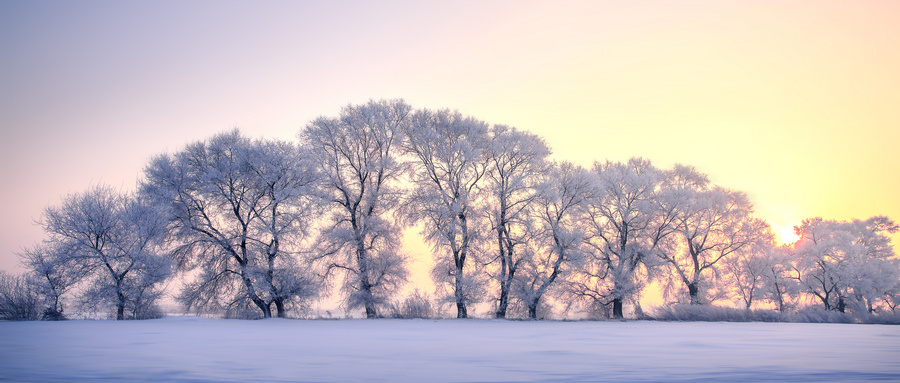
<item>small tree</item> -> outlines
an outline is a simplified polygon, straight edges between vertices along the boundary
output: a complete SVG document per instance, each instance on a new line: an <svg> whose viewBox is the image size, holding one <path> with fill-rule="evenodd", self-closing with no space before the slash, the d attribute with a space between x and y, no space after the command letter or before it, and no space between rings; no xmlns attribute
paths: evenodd
<svg viewBox="0 0 900 383"><path fill-rule="evenodd" d="M52 245L42 250L34 250L31 255L33 271L48 280L44 287L50 289L55 301L53 310L61 312L58 300L68 282L53 281L60 267L71 268L76 271L77 280L84 282L86 287L81 300L84 305L93 308L114 307L116 320L125 319L127 308L132 317L138 317L140 312L153 305L158 297L161 285L171 274L171 263L162 251L161 242L165 232L164 223L156 208L130 195L120 193L107 186L97 186L83 193L74 194L66 197L61 205L47 208L41 221Z"/></svg>
<svg viewBox="0 0 900 383"><path fill-rule="evenodd" d="M0 270L0 319L7 320L37 320L41 318L40 296L34 285L26 277L8 274L4 271Z"/></svg>
<svg viewBox="0 0 900 383"><path fill-rule="evenodd" d="M65 242L54 242L46 241L26 249L19 255L22 263L30 272L31 276L30 280L37 290L42 299L43 304L42 319L47 320L60 320L65 319L64 310L64 297L69 291L82 277L84 270L68 261L66 254L72 253L72 249L65 248L71 245Z"/></svg>
<svg viewBox="0 0 900 383"><path fill-rule="evenodd" d="M775 251L774 236L766 224L763 229L765 234L760 236L760 240L733 257L727 257L722 261L727 283L721 283L719 287L732 290L727 292L737 296L746 309L751 309L755 301L766 298L767 288L767 272L771 271L773 259L772 253ZM776 289L781 286L775 285ZM783 303L778 306L783 307Z"/></svg>

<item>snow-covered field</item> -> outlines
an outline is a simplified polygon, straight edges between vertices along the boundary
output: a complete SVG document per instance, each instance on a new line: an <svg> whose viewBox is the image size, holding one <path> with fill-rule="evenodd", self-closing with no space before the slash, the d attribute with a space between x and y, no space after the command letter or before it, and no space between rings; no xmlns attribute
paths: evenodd
<svg viewBox="0 0 900 383"><path fill-rule="evenodd" d="M209 381L324 382L572 382L625 381L651 382L718 381L802 381L819 382L900 381L900 326L829 324L745 323L584 322L463 320L268 320L252 321L220 320L191 317L170 317L151 321L0 322L0 381L148 381L201 382Z"/></svg>

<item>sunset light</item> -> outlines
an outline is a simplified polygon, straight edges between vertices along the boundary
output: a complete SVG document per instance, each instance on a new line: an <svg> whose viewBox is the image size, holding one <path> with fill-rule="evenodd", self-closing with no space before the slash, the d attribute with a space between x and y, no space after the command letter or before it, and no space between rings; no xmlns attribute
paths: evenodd
<svg viewBox="0 0 900 383"><path fill-rule="evenodd" d="M779 0L739 1L487 0L433 1L288 0L30 1L0 0L0 305L0 381L16 365L3 362L19 340L2 343L18 320L99 319L124 320L196 315L204 326L218 318L249 319L385 319L396 348L413 347L436 360L475 360L462 349L502 355L509 350L459 345L451 327L467 318L485 319L464 342L490 338L503 347L521 348L544 381L597 381L593 375L552 375L560 367L540 364L577 346L565 339L527 343L539 320L608 322L619 320L868 323L900 322L900 0ZM896 330L863 332L850 350L887 348L869 378L900 381L899 353ZM443 381L519 381L522 376L482 375L466 363L452 368L425 363L417 379L441 369ZM671 375L674 380L761 380L765 373L743 367L736 373ZM453 340L443 344L393 322L399 319L454 319L421 327ZM818 380L812 360L778 362L805 366L773 380ZM187 377L154 370L146 380L206 380L210 371ZM734 348L752 347L754 327L734 330ZM308 328L300 321L260 321L260 327ZM132 376L107 371L81 380L129 380ZM305 364L276 362L296 369L271 381L294 381ZM358 335L367 363L381 357L367 347L367 330ZM353 375L344 381L392 380L390 374ZM174 339L194 322L183 318L171 321ZM367 328L374 321L326 330L327 335ZM769 348L779 348L787 327L770 332ZM646 334L683 334L667 322ZM610 381L633 381L641 372L634 366L626 375L608 377ZM681 362L669 360L658 375L665 381ZM609 333L585 329L592 348ZM808 350L825 349L812 334L801 343ZM705 357L724 358L722 372L734 365L707 345ZM355 343L354 334L313 344ZM431 340L452 353L428 355ZM302 378L311 381L342 380L326 374ZM697 344L731 334L708 332ZM11 380L42 381L27 371ZM55 353L55 339L47 335L42 346ZM316 350L285 348L315 359ZM594 362L593 349L575 360ZM859 376L852 368L836 378ZM690 346L670 355L691 355ZM44 380L67 380L62 372ZM308 363L329 367L332 359Z"/></svg>

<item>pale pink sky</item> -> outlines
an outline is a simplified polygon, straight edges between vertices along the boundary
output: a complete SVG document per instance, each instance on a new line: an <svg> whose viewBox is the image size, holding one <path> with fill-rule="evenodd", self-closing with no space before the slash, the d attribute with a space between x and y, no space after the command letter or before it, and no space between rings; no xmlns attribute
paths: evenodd
<svg viewBox="0 0 900 383"><path fill-rule="evenodd" d="M0 222L0 269L17 270L16 251L41 239L41 230L32 223L47 205L99 182L132 189L148 158L237 125L248 135L291 139L306 122L320 115L335 115L342 105L378 98L403 97L415 107L452 108L488 121L513 125L545 136L557 157L589 165L595 160L624 160L631 156L645 156L664 168L678 162L696 166L719 184L748 192L760 215L781 230L812 216L840 219L864 218L881 213L900 220L900 48L900 3L891 1L651 1L631 2L529 1L229 2L225 1L147 2L0 2L0 171L3 218Z"/></svg>

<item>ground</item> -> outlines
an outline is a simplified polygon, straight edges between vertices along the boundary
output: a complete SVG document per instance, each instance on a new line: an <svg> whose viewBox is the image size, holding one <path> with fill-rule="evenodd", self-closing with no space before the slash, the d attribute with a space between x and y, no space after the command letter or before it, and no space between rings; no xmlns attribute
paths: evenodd
<svg viewBox="0 0 900 383"><path fill-rule="evenodd" d="M472 320L293 320L277 319L253 321L223 320L188 317L168 317L160 320L132 321L0 322L0 381L24 381L319 382L591 382L794 381L827 382L900 381L900 326L835 324L608 321L591 322Z"/></svg>

